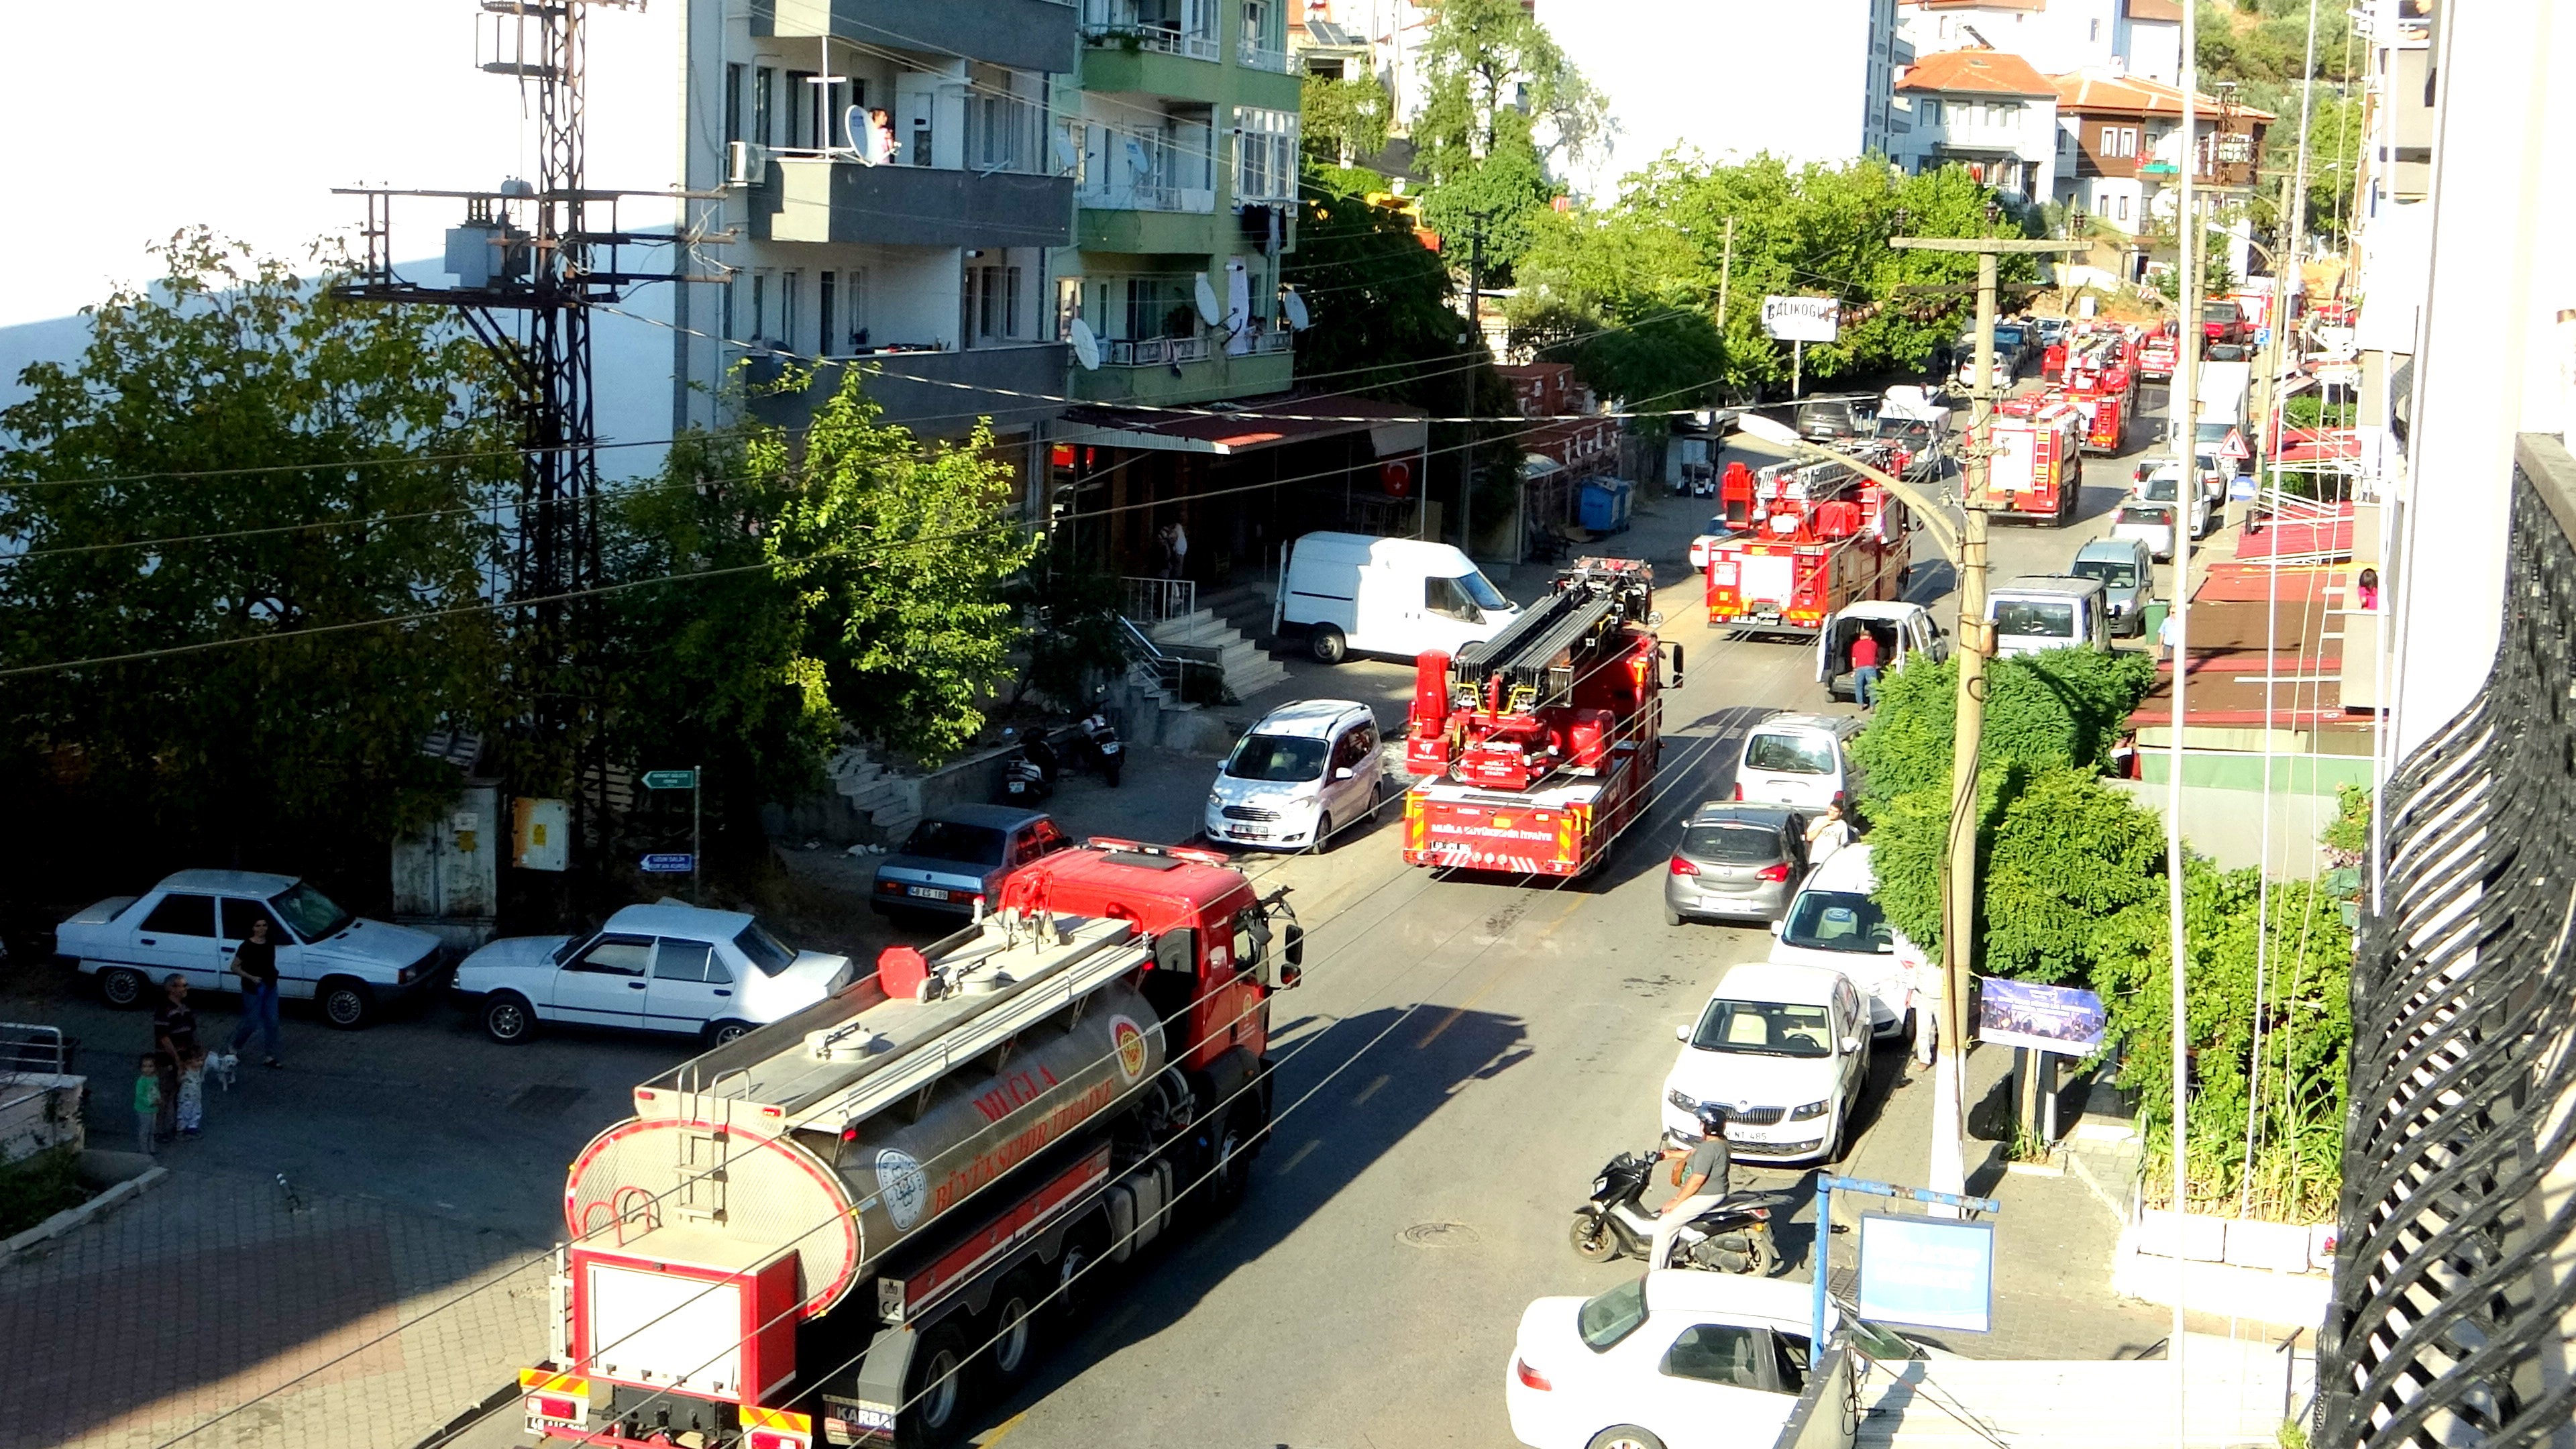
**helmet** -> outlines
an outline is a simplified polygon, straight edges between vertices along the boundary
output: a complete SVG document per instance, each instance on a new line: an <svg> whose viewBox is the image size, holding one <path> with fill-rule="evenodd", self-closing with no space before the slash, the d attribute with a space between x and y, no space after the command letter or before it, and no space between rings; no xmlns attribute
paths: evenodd
<svg viewBox="0 0 2576 1449"><path fill-rule="evenodd" d="M1728 1121L1727 1113L1715 1104L1703 1103L1696 1110L1696 1116L1703 1135L1719 1135Z"/></svg>

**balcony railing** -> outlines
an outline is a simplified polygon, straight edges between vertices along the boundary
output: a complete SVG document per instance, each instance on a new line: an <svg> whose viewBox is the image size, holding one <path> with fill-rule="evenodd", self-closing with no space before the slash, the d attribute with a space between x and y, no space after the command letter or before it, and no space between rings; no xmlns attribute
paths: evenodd
<svg viewBox="0 0 2576 1449"><path fill-rule="evenodd" d="M1097 47L1149 51L1214 62L1220 59L1221 48L1217 36L1185 32L1173 27L1148 23L1121 23L1114 21L1087 21L1081 28L1087 44Z"/></svg>
<svg viewBox="0 0 2576 1449"><path fill-rule="evenodd" d="M1120 186L1086 185L1076 192L1078 205L1094 209L1168 212L1188 214L1213 214L1215 205L1213 189L1184 187L1147 181Z"/></svg>
<svg viewBox="0 0 2576 1449"><path fill-rule="evenodd" d="M1146 367L1205 360L1210 354L1207 340L1201 337L1162 337L1141 339L1113 339L1104 343L1104 365Z"/></svg>
<svg viewBox="0 0 2576 1449"><path fill-rule="evenodd" d="M1294 333L1285 329L1257 332L1254 337L1253 353L1258 354L1288 353L1293 350Z"/></svg>
<svg viewBox="0 0 2576 1449"><path fill-rule="evenodd" d="M2319 1449L2505 1449L2562 1442L2576 1410L2568 1332L2576 1310L2576 1211L2568 1206L2576 1133L2576 957L2571 957L2570 892L2576 861L2566 822L2576 816L2576 666L2567 643L2576 633L2576 464L2554 440L2527 437L2516 447L2502 640L2476 702L2405 761L2385 787L2377 912L2365 915L2352 972L2352 1058L2333 1298L2319 1345Z"/></svg>
<svg viewBox="0 0 2576 1449"><path fill-rule="evenodd" d="M1289 73L1293 67L1290 53L1284 50L1275 50L1255 44L1248 37L1238 44L1237 61L1245 67L1279 73Z"/></svg>

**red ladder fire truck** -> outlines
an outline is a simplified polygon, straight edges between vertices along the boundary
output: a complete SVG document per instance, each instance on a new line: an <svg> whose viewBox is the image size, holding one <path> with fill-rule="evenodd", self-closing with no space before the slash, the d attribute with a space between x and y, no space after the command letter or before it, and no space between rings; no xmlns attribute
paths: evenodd
<svg viewBox="0 0 2576 1449"><path fill-rule="evenodd" d="M1584 875L1606 860L1618 835L1643 812L1659 756L1661 672L1650 566L1637 560L1584 557L1559 573L1552 592L1492 639L1466 646L1454 658L1433 650L1419 656L1406 750L1408 771L1421 779L1405 797L1402 856L1407 864L1560 876ZM1674 644L1672 686L1682 682L1682 650Z"/></svg>
<svg viewBox="0 0 2576 1449"><path fill-rule="evenodd" d="M1711 625L1744 633L1812 637L1831 614L1853 601L1901 597L1910 565L1910 536L1906 506L1845 463L1773 464L1754 473L1747 519L1738 535L1710 546L1706 576L1706 602Z"/></svg>
<svg viewBox="0 0 2576 1449"><path fill-rule="evenodd" d="M1123 1263L1163 1232L1241 1194L1270 1116L1269 996L1296 984L1303 941L1279 891L1263 897L1216 853L1095 839L1021 869L1003 890L1003 909L928 947L889 947L875 975L636 1087L633 1116L601 1133L573 1163L563 1200L571 1244L555 1287L551 1360L521 1373L527 1427L545 1443L641 1449L810 1449L823 1444L946 1444L967 1427L977 1401L1005 1398L1032 1373L1041 1340L1080 1316L1106 1264Z"/></svg>
<svg viewBox="0 0 2576 1449"><path fill-rule="evenodd" d="M2076 410L2083 426L2080 447L2091 451L2116 454L2124 448L2127 424L2135 405L2137 377L2125 336L2107 330L2079 339L2068 355L2064 372L2059 378L2066 399Z"/></svg>

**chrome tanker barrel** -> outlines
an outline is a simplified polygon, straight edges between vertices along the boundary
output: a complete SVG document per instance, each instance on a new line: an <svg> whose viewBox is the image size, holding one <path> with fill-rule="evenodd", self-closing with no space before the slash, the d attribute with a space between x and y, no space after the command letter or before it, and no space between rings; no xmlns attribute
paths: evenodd
<svg viewBox="0 0 2576 1449"><path fill-rule="evenodd" d="M572 1165L564 1206L576 1257L719 1274L752 1274L792 1251L799 1261L797 1294L808 1316L828 1310L890 1249L962 1207L1021 1162L1112 1113L1164 1069L1167 1053L1160 1020L1131 979L1153 956L1123 919L1005 917L939 944L928 958L897 947L875 976L637 1088L637 1116L602 1132Z"/></svg>

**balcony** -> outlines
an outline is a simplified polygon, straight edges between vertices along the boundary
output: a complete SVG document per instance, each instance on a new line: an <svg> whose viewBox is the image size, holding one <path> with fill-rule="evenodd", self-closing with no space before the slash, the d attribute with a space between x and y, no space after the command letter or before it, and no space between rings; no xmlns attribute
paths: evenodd
<svg viewBox="0 0 2576 1449"><path fill-rule="evenodd" d="M863 385L867 394L884 408L887 422L914 428L925 437L956 437L969 432L978 416L990 416L998 432L1015 431L1056 413L1063 404L1045 399L1062 394L1068 349L1060 343L1007 343L964 350L892 351L819 363L813 382L801 393L760 398L751 407L762 420L780 426L801 426L818 406L837 392L847 368L876 369Z"/></svg>
<svg viewBox="0 0 2576 1449"><path fill-rule="evenodd" d="M1255 43L1251 37L1247 36L1240 41L1237 54L1238 62L1243 67L1276 74L1289 74L1292 70L1292 59L1289 51L1268 48Z"/></svg>
<svg viewBox="0 0 2576 1449"><path fill-rule="evenodd" d="M2479 697L2396 769L2384 788L2382 842L2374 854L2378 908L2363 916L2351 976L2351 1071L2334 1294L2319 1342L2320 1403L2310 1442L2325 1449L2540 1445L2562 1442L2576 1411L2568 1332L2576 1313L2576 1219L2567 1210L2576 1158L2576 966L2568 956L2568 882L2576 861L2565 823L2576 810L2576 665L2567 646L2576 629L2576 462L2553 436L2525 435L2514 446L2502 639Z"/></svg>
<svg viewBox="0 0 2576 1449"><path fill-rule="evenodd" d="M1030 71L1059 74L1074 71L1078 51L1076 11L1060 0L977 0L971 4L924 5L903 0L751 0L749 7L752 35L810 39L823 34L909 52L961 56Z"/></svg>
<svg viewBox="0 0 2576 1449"><path fill-rule="evenodd" d="M1074 369L1072 393L1088 402L1177 405L1286 391L1293 383L1293 355L1287 350L1260 350L1244 356L1229 356L1202 337L1170 339L1138 339L1129 357L1161 355L1157 361L1113 361L1119 341L1103 342L1103 366L1096 370Z"/></svg>
<svg viewBox="0 0 2576 1449"><path fill-rule="evenodd" d="M1085 20L1081 30L1086 46L1178 56L1214 63L1220 59L1221 48L1216 35L1184 32L1168 25Z"/></svg>
<svg viewBox="0 0 2576 1449"><path fill-rule="evenodd" d="M1005 171L983 172L952 168L871 165L817 154L777 156L767 206L755 208L754 239L782 242L827 242L950 247L1067 245L1071 240L1070 209L1074 182L1069 178Z"/></svg>

